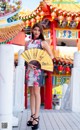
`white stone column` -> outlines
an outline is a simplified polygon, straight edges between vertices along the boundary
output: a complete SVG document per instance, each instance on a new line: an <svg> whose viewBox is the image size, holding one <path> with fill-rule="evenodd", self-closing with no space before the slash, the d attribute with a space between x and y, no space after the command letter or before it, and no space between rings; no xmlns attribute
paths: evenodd
<svg viewBox="0 0 80 130"><path fill-rule="evenodd" d="M19 56L18 61L18 65L15 70L15 74L14 79L15 77L14 82L14 111L23 111L24 109L24 98L25 100L24 94L24 90L25 76L25 70L24 61L22 57L21 56L21 52L22 54L23 50L20 50L18 54L18 58Z"/></svg>
<svg viewBox="0 0 80 130"><path fill-rule="evenodd" d="M12 130L12 119L13 103L13 72L14 66L13 68L14 64L14 54L13 47L10 45L0 45L0 130Z"/></svg>
<svg viewBox="0 0 80 130"><path fill-rule="evenodd" d="M74 69L73 67L72 72L71 85L71 110L75 112L80 112L80 52L75 52L74 55Z"/></svg>

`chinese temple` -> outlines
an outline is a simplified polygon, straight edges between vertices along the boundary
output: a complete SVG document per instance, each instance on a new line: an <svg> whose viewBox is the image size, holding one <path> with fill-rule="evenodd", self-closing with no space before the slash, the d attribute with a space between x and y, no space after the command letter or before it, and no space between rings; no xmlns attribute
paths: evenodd
<svg viewBox="0 0 80 130"><path fill-rule="evenodd" d="M58 43L58 40L61 41L60 45L65 46L65 39L70 40L75 40L76 46L79 45L80 31L80 3L75 1L76 0L66 0L68 1L62 0L57 0L59 1L53 0L45 0L41 1L38 7L33 11L26 11L26 13L23 9L21 12L21 2L19 1L14 3L17 6L9 5L7 0L7 2L1 2L0 7L1 7L0 18L0 44L15 44L23 46L25 45L25 37L24 28L32 27L36 22L41 22L42 25L44 29L44 35L46 40L48 41L55 56L54 63L55 74L64 74L68 75L68 77L70 76L72 65L73 67L73 60L71 56L70 59L63 60L66 58L64 56L58 55L59 53L58 51L56 52L56 47ZM51 101L52 95L52 84L49 83L53 82L51 80L51 75L52 74L48 73L49 76L47 81L46 82L46 94L45 96L51 99L45 101L45 108L51 108L52 106L52 99ZM59 67L57 68L58 72L56 72L56 67ZM57 57L56 54L58 52ZM64 39L64 41L61 40ZM58 66L55 65L57 64Z"/></svg>
<svg viewBox="0 0 80 130"><path fill-rule="evenodd" d="M57 45L64 46L65 46L65 42L66 40L68 45L70 41L72 43L70 43L72 47L74 46L78 46L79 49L80 27L80 3L73 0L69 1L61 0L58 1L54 0L43 0L37 8L33 11L27 15L21 14L20 13L20 18L24 21L25 25L26 28L30 26L32 27L33 26L35 22L41 22L41 23L43 26L44 30L44 34L45 38L49 43L51 46L53 52L55 56L54 63L53 83L53 86L58 86L56 85L62 84L68 81L70 81L69 80L71 74L71 70L73 66L73 56L69 56L67 57L62 54L59 54L59 50L57 51L56 49ZM45 108L51 108L51 103L50 105L52 94L51 95L52 88L52 84L50 84L51 80L50 78L50 74L48 72L48 78L45 84L46 84L46 86L45 95L46 99L43 98L44 97L42 93L42 100L45 100ZM67 50L62 49L65 51ZM43 93L43 89L42 92ZM63 54L63 51L62 52Z"/></svg>

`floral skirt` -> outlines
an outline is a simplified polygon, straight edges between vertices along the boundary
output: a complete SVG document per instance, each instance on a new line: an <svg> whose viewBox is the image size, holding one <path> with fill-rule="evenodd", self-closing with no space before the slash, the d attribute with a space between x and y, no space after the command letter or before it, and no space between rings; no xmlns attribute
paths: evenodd
<svg viewBox="0 0 80 130"><path fill-rule="evenodd" d="M26 73L26 78L27 86L32 87L33 86L38 87L39 86L40 87L44 85L44 71L40 69L35 69L35 70L31 68L28 66Z"/></svg>

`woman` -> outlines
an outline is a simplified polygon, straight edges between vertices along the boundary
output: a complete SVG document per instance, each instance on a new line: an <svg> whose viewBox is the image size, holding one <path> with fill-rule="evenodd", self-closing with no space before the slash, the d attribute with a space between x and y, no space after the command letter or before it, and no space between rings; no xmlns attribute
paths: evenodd
<svg viewBox="0 0 80 130"><path fill-rule="evenodd" d="M42 81L42 75L43 71L40 68L40 64L36 61L32 61L32 62L28 64L27 73L26 72L27 83L28 87L29 85L30 93L30 99L31 115L30 119L27 123L27 126L32 126L32 130L37 129L38 129L39 125L39 113L41 100L40 95L40 89ZM46 50L49 55L50 55L51 59L53 59L53 55L51 51L50 47L46 41L45 40L43 35L43 31L42 26L38 23L37 23L33 26L32 31L32 40L30 40L30 41L26 43L26 47L24 48L28 49L35 48L42 49Z"/></svg>

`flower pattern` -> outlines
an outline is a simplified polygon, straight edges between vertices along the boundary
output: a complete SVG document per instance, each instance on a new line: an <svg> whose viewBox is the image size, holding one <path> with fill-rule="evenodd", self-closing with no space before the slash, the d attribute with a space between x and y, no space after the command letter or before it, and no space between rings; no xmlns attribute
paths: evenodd
<svg viewBox="0 0 80 130"><path fill-rule="evenodd" d="M42 71L43 70L39 69L39 66L37 65L38 68L36 69L34 70L30 68L29 67L28 65L28 69L26 74L26 78L28 86L33 86L37 87L42 85L42 80L41 79L42 75ZM29 42L29 44L27 44L26 49L37 48L41 49L41 40L39 40L41 39Z"/></svg>
<svg viewBox="0 0 80 130"><path fill-rule="evenodd" d="M26 80L29 80L29 75L30 71L29 69L26 73Z"/></svg>
<svg viewBox="0 0 80 130"><path fill-rule="evenodd" d="M34 70L34 75L38 77L40 75L41 71L40 69L36 70L38 69Z"/></svg>
<svg viewBox="0 0 80 130"><path fill-rule="evenodd" d="M39 83L36 81L34 81L34 86L37 87L39 86Z"/></svg>
<svg viewBox="0 0 80 130"><path fill-rule="evenodd" d="M38 80L41 79L39 77L41 73L41 70L39 69L35 69L34 72L34 76L36 80L35 82L34 80L34 86L39 86Z"/></svg>
<svg viewBox="0 0 80 130"><path fill-rule="evenodd" d="M36 44L40 44L41 43L40 40L36 40Z"/></svg>

